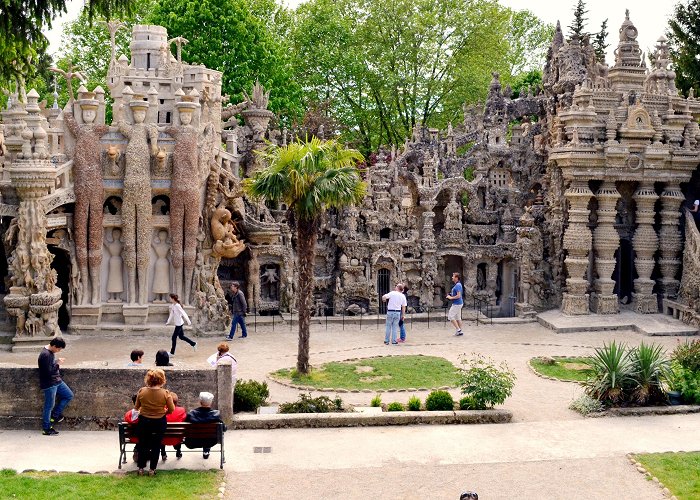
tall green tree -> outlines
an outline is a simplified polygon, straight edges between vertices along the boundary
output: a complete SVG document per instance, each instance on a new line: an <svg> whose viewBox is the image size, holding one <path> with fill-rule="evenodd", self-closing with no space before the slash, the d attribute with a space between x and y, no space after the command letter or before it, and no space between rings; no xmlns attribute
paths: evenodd
<svg viewBox="0 0 700 500"><path fill-rule="evenodd" d="M298 6L291 36L295 47L297 75L310 102L324 102L330 100L333 117L349 131L341 138L356 145L365 154L382 144L401 143L418 121L432 127L442 127L461 118L463 102L475 102L485 97L492 71L499 71L506 84L516 74L542 61L551 36L548 29L531 14L515 13L492 0L311 0Z"/></svg>
<svg viewBox="0 0 700 500"><path fill-rule="evenodd" d="M574 17L571 25L568 26L569 32L569 36L572 37L577 36L581 41L588 33L585 31L587 19L586 15L588 12L584 0L578 0L578 1L574 10Z"/></svg>
<svg viewBox="0 0 700 500"><path fill-rule="evenodd" d="M36 76L37 71L34 67L41 59L47 48L48 42L42 32L51 27L51 23L56 16L66 12L66 0L40 0L27 2L15 0L0 0L0 85L6 85L20 77L27 79ZM90 20L96 15L102 15L108 18L116 14L128 13L135 4L135 0L90 0L84 4Z"/></svg>
<svg viewBox="0 0 700 500"><path fill-rule="evenodd" d="M290 222L296 228L296 248L299 272L297 289L299 314L299 330L297 371L303 375L310 372L309 358L310 320L314 282L313 268L315 257L317 235L321 218L326 209L332 207L339 208L361 202L365 195L366 187L356 166L365 159L358 151L344 147L334 140L325 141L314 138L307 142L294 142L284 147L279 147L273 144L260 154L267 167L244 181L244 189L249 196L259 199L281 201L287 204L292 215Z"/></svg>
<svg viewBox="0 0 700 500"><path fill-rule="evenodd" d="M597 57L600 62L605 61L606 50L609 46L607 42L607 38L609 35L607 28L608 19L606 18L601 24L600 31L595 34L592 43Z"/></svg>
<svg viewBox="0 0 700 500"><path fill-rule="evenodd" d="M672 16L669 21L669 26L667 34L671 47L671 53L674 71L676 72L676 85L686 93L691 87L700 92L700 33L700 0L691 0L677 3Z"/></svg>
<svg viewBox="0 0 700 500"><path fill-rule="evenodd" d="M149 19L150 23L164 26L172 36L182 36L190 42L182 48L183 60L193 64L200 64L223 72L222 92L231 96L232 101L242 100L244 90L249 92L256 80L271 90L270 109L283 115L301 115L301 89L294 79L290 52L283 35L290 29L286 11L269 0L202 0L195 2L188 0L159 0Z"/></svg>

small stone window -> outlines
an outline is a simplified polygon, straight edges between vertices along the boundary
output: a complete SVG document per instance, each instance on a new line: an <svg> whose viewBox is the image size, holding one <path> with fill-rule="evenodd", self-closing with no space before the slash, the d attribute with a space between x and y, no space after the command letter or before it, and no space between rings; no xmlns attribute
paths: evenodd
<svg viewBox="0 0 700 500"><path fill-rule="evenodd" d="M380 238L380 240L390 240L391 238L391 229L389 228L384 228L382 229L381 229L379 234Z"/></svg>

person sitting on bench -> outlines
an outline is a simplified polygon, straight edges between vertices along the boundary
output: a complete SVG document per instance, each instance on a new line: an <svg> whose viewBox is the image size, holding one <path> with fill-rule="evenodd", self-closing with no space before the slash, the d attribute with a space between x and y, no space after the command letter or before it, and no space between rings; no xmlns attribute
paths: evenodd
<svg viewBox="0 0 700 500"><path fill-rule="evenodd" d="M214 395L208 392L200 392L199 397L200 407L194 409L188 412L185 422L194 423L206 423L223 422L220 417L220 412L211 408L214 399ZM210 453L210 448L216 444L216 438L208 439L190 438L186 438L184 442L185 446L190 449L203 447L203 458L208 460ZM225 425L223 430L226 430Z"/></svg>

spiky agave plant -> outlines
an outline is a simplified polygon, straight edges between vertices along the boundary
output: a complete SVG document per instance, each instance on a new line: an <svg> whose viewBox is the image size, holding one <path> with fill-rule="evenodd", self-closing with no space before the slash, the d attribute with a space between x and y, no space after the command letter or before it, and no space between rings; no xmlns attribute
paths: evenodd
<svg viewBox="0 0 700 500"><path fill-rule="evenodd" d="M624 391L633 385L633 367L626 344L618 344L614 341L609 344L604 344L602 348L595 348L595 355L585 362L592 369L592 374L585 383L586 393L602 402L617 403L623 399Z"/></svg>
<svg viewBox="0 0 700 500"><path fill-rule="evenodd" d="M664 400L664 392L662 386L663 382L669 378L670 374L670 360L666 358L665 351L660 344L645 344L643 341L638 347L632 350L630 355L635 386L633 393L633 397L636 402L640 404L645 404L649 402L657 402Z"/></svg>

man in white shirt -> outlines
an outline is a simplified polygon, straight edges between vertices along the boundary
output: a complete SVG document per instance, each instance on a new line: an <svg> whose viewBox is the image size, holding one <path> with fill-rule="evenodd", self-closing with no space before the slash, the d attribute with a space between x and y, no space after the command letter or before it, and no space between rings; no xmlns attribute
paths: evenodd
<svg viewBox="0 0 700 500"><path fill-rule="evenodd" d="M394 290L386 294L381 298L385 301L388 301L386 317L385 338L384 344L388 346L391 335L391 343L395 345L398 344L397 339L397 335L399 331L399 321L404 319L407 302L405 295L403 293L403 285L399 282Z"/></svg>

